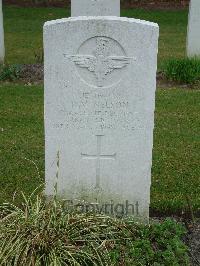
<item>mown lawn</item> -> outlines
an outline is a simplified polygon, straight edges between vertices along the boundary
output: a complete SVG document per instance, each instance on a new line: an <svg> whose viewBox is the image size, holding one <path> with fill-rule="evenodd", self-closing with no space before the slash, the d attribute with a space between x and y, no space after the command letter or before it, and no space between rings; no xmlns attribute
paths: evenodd
<svg viewBox="0 0 200 266"><path fill-rule="evenodd" d="M4 8L4 15L6 51L6 62L10 64L29 63L33 63L37 61L35 54L40 56L42 49L42 27L45 21L56 19L69 16L69 10L62 8L21 8L6 6ZM133 17L152 21L158 23L160 27L159 56L159 68L161 68L163 61L171 57L184 57L185 53L187 22L188 10L176 11L150 11L139 9L133 9L131 10L122 10L122 16Z"/></svg>
<svg viewBox="0 0 200 266"><path fill-rule="evenodd" d="M161 211L170 209L176 211L187 206L186 197L188 195L195 209L200 209L200 166L199 162L200 140L200 125L199 121L200 101L200 91L196 90L170 89L157 91L156 108L156 120L153 163L151 207ZM44 182L44 146L43 113L43 90L42 86L27 86L12 84L2 84L0 86L0 115L1 119L0 128L0 202L12 200L13 195L20 203L20 191L30 194L34 189Z"/></svg>

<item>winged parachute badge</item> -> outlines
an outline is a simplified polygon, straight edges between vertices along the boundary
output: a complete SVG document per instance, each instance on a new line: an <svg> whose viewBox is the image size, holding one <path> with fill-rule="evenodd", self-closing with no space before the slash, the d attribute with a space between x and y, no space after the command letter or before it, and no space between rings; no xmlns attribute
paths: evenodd
<svg viewBox="0 0 200 266"><path fill-rule="evenodd" d="M97 86L99 87L103 87L103 82L107 75L113 72L114 70L123 68L130 64L130 60L134 58L123 56L109 56L110 50L108 45L108 41L107 39L102 37L102 38L97 39L96 43L96 47L94 51L93 50L93 55L84 55L80 54L68 56L77 66L88 69L88 71L93 72L97 81Z"/></svg>

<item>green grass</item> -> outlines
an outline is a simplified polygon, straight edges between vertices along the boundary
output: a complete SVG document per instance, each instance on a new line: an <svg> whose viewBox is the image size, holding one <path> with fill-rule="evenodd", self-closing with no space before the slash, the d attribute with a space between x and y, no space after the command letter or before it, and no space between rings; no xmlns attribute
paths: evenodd
<svg viewBox="0 0 200 266"><path fill-rule="evenodd" d="M194 208L200 210L200 166L199 162L200 140L199 131L200 133L199 113L200 109L200 91L177 89L172 89L168 90L159 90L157 94L156 105L155 135L154 144L153 169L152 203L152 207L159 210L163 209L164 210L168 209L175 210L180 209L184 206L186 206L186 197L189 197Z"/></svg>
<svg viewBox="0 0 200 266"><path fill-rule="evenodd" d="M186 200L186 196L190 197L195 210L200 209L200 166L199 161L200 139L200 125L199 121L200 99L200 90L170 89L166 90L162 89L157 91L156 108L156 115L152 181L151 207L158 210L163 211L169 210L176 211L187 206ZM1 119L0 128L0 184L1 188L0 197L0 202L11 200L14 193L18 202L21 200L20 195L20 191L30 194L38 185L44 182L44 139L43 116L43 88L40 86L28 86L9 84L0 84L0 115Z"/></svg>
<svg viewBox="0 0 200 266"><path fill-rule="evenodd" d="M6 86L0 86L0 115L1 119L0 128L0 159L1 157L0 166L0 182L1 186L0 199L2 201L10 200L15 191L17 194L22 190L26 193L30 193L37 186L43 182L44 172L44 145L43 122L43 89L40 87L13 85L8 85ZM39 175L35 163L39 169L41 177Z"/></svg>
<svg viewBox="0 0 200 266"><path fill-rule="evenodd" d="M46 21L69 16L69 10L62 8L21 8L6 6L4 8L4 15L6 51L6 62L10 64L23 63L34 63L36 60L34 54L42 49L42 27L45 21ZM152 21L158 23L160 27L159 56L159 67L162 67L162 62L172 57L184 57L185 53L186 36L187 26L187 18L188 12L187 10L175 11L150 11L139 9L134 9L130 10L122 10L122 16L133 17Z"/></svg>

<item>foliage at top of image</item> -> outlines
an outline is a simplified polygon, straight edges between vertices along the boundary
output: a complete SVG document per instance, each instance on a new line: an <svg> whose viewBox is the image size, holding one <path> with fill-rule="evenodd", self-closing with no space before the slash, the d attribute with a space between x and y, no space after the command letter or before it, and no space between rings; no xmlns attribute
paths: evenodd
<svg viewBox="0 0 200 266"><path fill-rule="evenodd" d="M191 84L193 84L199 81L200 81L200 59L196 58L185 58L181 59L171 59L167 61L164 65L164 73L166 78L170 80L182 83Z"/></svg>
<svg viewBox="0 0 200 266"><path fill-rule="evenodd" d="M35 200L31 197L27 199L24 196L24 203L22 209L12 204L4 204L0 205L1 216L0 229L0 265L4 266L19 265L54 265L58 266L65 265L133 265L189 265L187 251L186 247L180 239L185 233L185 229L179 224L171 220L167 220L161 223L149 225L142 225L129 218L122 220L117 219L98 214L90 213L70 212L66 207L63 201L59 201L56 197L51 201L47 203L42 197L37 195Z"/></svg>

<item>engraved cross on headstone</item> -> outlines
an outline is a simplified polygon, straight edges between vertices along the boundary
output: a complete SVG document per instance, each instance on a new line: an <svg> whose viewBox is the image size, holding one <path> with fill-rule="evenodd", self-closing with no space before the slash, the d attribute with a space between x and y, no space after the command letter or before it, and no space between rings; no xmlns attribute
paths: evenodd
<svg viewBox="0 0 200 266"><path fill-rule="evenodd" d="M85 159L89 159L96 160L96 187L94 188L99 189L100 187L100 182L101 172L101 168L100 161L105 159L110 160L108 159L115 160L116 158L116 153L110 155L106 155L101 153L102 141L102 137L104 137L104 135L97 135L97 151L96 155L92 155L81 153L82 158Z"/></svg>

